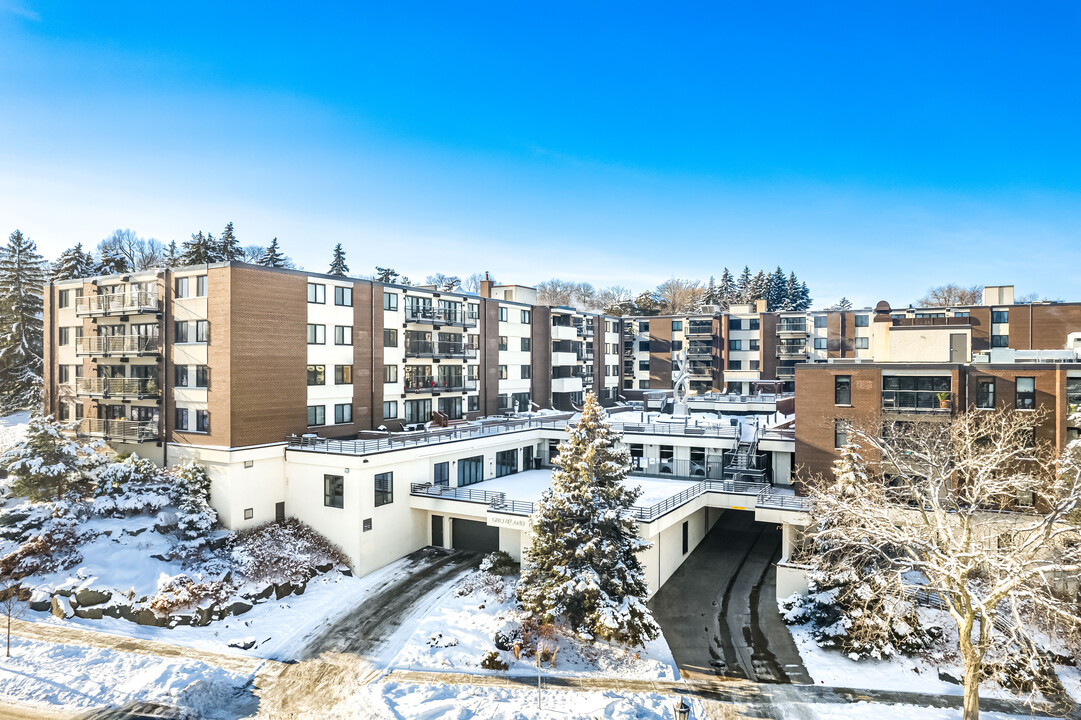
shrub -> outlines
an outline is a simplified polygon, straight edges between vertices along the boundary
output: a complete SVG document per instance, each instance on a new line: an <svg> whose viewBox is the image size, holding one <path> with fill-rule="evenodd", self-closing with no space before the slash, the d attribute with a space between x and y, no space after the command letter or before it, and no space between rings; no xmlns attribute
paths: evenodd
<svg viewBox="0 0 1081 720"><path fill-rule="evenodd" d="M48 573L70 568L82 560L78 545L84 538L80 538L75 521L55 520L45 529L31 536L14 551L0 559L0 576L20 578L29 575Z"/></svg>
<svg viewBox="0 0 1081 720"><path fill-rule="evenodd" d="M485 669L492 670L504 671L509 668L508 664L503 660L499 652L494 650L486 653L481 662L481 667Z"/></svg>
<svg viewBox="0 0 1081 720"><path fill-rule="evenodd" d="M156 512L170 502L171 488L164 473L151 461L131 453L121 461L108 463L97 471L96 495L92 510L97 515L130 515Z"/></svg>
<svg viewBox="0 0 1081 720"><path fill-rule="evenodd" d="M515 575L519 573L520 569L520 564L514 561L512 557L507 553L503 551L496 551L487 555L482 561L480 566L480 570L494 575L502 576Z"/></svg>
<svg viewBox="0 0 1081 720"><path fill-rule="evenodd" d="M288 519L279 523L269 523L236 533L230 551L231 559L237 572L247 580L254 582L303 582L317 573L319 566L331 565L335 566L348 565L347 557L339 548L309 526L295 519Z"/></svg>
<svg viewBox="0 0 1081 720"><path fill-rule="evenodd" d="M208 581L194 579L184 573L176 576L163 578L159 580L157 593L147 602L147 607L160 617L164 617L202 607L225 605L233 596L237 589L234 583L223 580Z"/></svg>

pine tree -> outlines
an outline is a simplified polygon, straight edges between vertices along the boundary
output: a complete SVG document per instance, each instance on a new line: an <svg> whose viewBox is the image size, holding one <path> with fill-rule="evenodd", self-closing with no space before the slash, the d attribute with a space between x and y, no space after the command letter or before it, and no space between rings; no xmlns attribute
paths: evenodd
<svg viewBox="0 0 1081 720"><path fill-rule="evenodd" d="M800 286L793 271L789 273L785 286L783 308L785 310L796 311L806 309L799 306L802 302Z"/></svg>
<svg viewBox="0 0 1081 720"><path fill-rule="evenodd" d="M718 306L721 304L719 291L715 282L715 278L711 275L708 282L702 297L702 304L709 306Z"/></svg>
<svg viewBox="0 0 1081 720"><path fill-rule="evenodd" d="M268 267L273 267L278 268L285 267L286 262L286 258L280 250L278 239L274 237L265 252L263 256L259 259L258 264Z"/></svg>
<svg viewBox="0 0 1081 720"><path fill-rule="evenodd" d="M533 542L517 589L522 607L542 623L563 622L578 632L631 645L641 644L657 636L658 628L643 600L648 588L638 554L651 545L639 537L637 525L629 511L640 494L640 488L628 489L622 484L630 469L629 451L619 445L622 436L612 430L594 393L588 392L579 422L568 428L569 438L559 445L559 469L552 473L552 488L545 492L530 520Z"/></svg>
<svg viewBox="0 0 1081 720"><path fill-rule="evenodd" d="M400 276L399 273L392 268L382 267L376 266L374 280L385 283L395 283ZM407 282L401 284L409 284Z"/></svg>
<svg viewBox="0 0 1081 720"><path fill-rule="evenodd" d="M750 295L746 301L752 303L758 300L766 298L768 287L768 281L764 271L760 270L754 277L750 286Z"/></svg>
<svg viewBox="0 0 1081 720"><path fill-rule="evenodd" d="M127 258L119 252L115 245L106 243L100 246L100 254L94 272L97 275L108 275L121 274L131 272L131 267Z"/></svg>
<svg viewBox="0 0 1081 720"><path fill-rule="evenodd" d="M170 268L177 266L180 262L180 258L175 240L171 240L164 250L162 262L165 266Z"/></svg>
<svg viewBox="0 0 1081 720"><path fill-rule="evenodd" d="M64 427L51 417L33 416L28 422L24 439L12 447L0 457L0 461L7 469L13 481L11 485L13 493L37 501L59 501L70 495L80 499L89 495L93 484L90 473L103 462L103 457L89 447L79 444L64 433Z"/></svg>
<svg viewBox="0 0 1081 720"><path fill-rule="evenodd" d="M243 256L243 252L235 236L233 224L231 220L226 226L220 239L217 245L216 254L217 258L215 261L220 262L241 260Z"/></svg>
<svg viewBox="0 0 1081 720"><path fill-rule="evenodd" d="M217 262L215 249L213 245L214 240L212 236L199 231L197 234L193 234L190 241L185 241L179 263L184 266Z"/></svg>
<svg viewBox="0 0 1081 720"><path fill-rule="evenodd" d="M51 280L55 282L63 280L90 277L95 274L95 265L93 257L82 249L82 244L77 242L77 245L62 252L52 266Z"/></svg>
<svg viewBox="0 0 1081 720"><path fill-rule="evenodd" d="M345 252L342 247L341 243L338 243L333 250L333 256L329 271L329 274L337 276L346 276L349 271L348 266L345 261Z"/></svg>
<svg viewBox="0 0 1081 720"><path fill-rule="evenodd" d="M774 311L784 309L787 297L786 290L786 277L779 265L775 270L768 278L767 303L767 310Z"/></svg>
<svg viewBox="0 0 1081 720"><path fill-rule="evenodd" d="M178 517L177 536L186 550L196 550L204 546L217 518L216 513L210 504L211 480L204 467L191 458L172 469L176 482L174 489L175 501L178 508Z"/></svg>
<svg viewBox="0 0 1081 720"><path fill-rule="evenodd" d="M718 289L720 304L724 310L727 310L736 297L737 289L730 272L726 266L723 271Z"/></svg>
<svg viewBox="0 0 1081 720"><path fill-rule="evenodd" d="M737 303L747 303L752 301L752 277L750 271L749 266L745 266L737 282L735 297Z"/></svg>
<svg viewBox="0 0 1081 720"><path fill-rule="evenodd" d="M41 402L43 361L43 287L46 281L46 262L37 251L35 243L16 229L9 237L7 245L0 248L0 414L5 416L17 410L39 407Z"/></svg>
<svg viewBox="0 0 1081 720"><path fill-rule="evenodd" d="M809 292L809 289L805 282L801 282L800 286L799 301L799 305L796 309L801 311L805 311L810 309L812 305L812 299Z"/></svg>
<svg viewBox="0 0 1081 720"><path fill-rule="evenodd" d="M842 297L840 301L834 305L832 309L835 310L844 311L851 310L853 304L846 297Z"/></svg>

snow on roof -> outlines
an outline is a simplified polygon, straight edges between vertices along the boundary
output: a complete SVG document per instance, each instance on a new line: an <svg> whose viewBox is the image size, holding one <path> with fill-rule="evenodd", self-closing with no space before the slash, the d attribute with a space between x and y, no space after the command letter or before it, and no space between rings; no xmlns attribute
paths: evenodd
<svg viewBox="0 0 1081 720"><path fill-rule="evenodd" d="M507 500L538 501L545 490L551 487L551 469L526 471L480 482L468 487L484 491L505 493ZM623 483L629 487L638 486L642 488L642 495L634 505L641 507L649 507L679 494L695 484L691 481L661 479L630 476Z"/></svg>

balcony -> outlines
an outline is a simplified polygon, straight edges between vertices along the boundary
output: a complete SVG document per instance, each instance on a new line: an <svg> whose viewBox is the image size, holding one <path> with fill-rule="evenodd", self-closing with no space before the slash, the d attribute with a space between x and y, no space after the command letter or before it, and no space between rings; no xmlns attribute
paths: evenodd
<svg viewBox="0 0 1081 720"><path fill-rule="evenodd" d="M156 293L142 291L140 292L98 295L78 298L76 304L76 316L94 316L125 315L161 312L162 304Z"/></svg>
<svg viewBox="0 0 1081 720"><path fill-rule="evenodd" d="M776 369L776 375L777 379L794 379L795 371L795 366L778 366Z"/></svg>
<svg viewBox="0 0 1081 720"><path fill-rule="evenodd" d="M160 386L156 380L148 378L76 378L75 387L76 394L80 396L101 397L138 398L157 397L160 393Z"/></svg>
<svg viewBox="0 0 1081 720"><path fill-rule="evenodd" d="M807 325L805 320L802 319L796 322L786 321L783 320L778 323L777 330L778 335L795 334L807 334Z"/></svg>
<svg viewBox="0 0 1081 720"><path fill-rule="evenodd" d="M713 348L712 345L697 345L693 344L687 347L687 351L688 357L712 357Z"/></svg>
<svg viewBox="0 0 1081 720"><path fill-rule="evenodd" d="M76 427L76 435L80 437L90 437L136 443L151 441L159 438L159 430L158 423L153 421L146 422L122 420L110 420L90 418L83 418Z"/></svg>
<svg viewBox="0 0 1081 720"><path fill-rule="evenodd" d="M953 404L951 393L917 390L882 390L882 408L883 412L906 414L948 414L952 412Z"/></svg>
<svg viewBox="0 0 1081 720"><path fill-rule="evenodd" d="M700 323L690 322L685 333L686 336L712 336L713 332L712 326L712 322L708 323Z"/></svg>
<svg viewBox="0 0 1081 720"><path fill-rule="evenodd" d="M475 327L477 323L477 316L463 309L453 308L444 308L425 306L405 306L405 318L407 323L428 324L443 326Z"/></svg>
<svg viewBox="0 0 1081 720"><path fill-rule="evenodd" d="M708 377L712 376L712 366L708 363L689 363L688 373L690 376L701 377Z"/></svg>
<svg viewBox="0 0 1081 720"><path fill-rule="evenodd" d="M446 392L464 392L477 390L477 380L457 377L445 378L423 377L416 379L406 379L405 384L405 393L410 394L438 394Z"/></svg>
<svg viewBox="0 0 1081 720"><path fill-rule="evenodd" d="M155 336L121 335L117 336L93 336L76 338L76 356L136 356L158 354L161 350L160 338Z"/></svg>
<svg viewBox="0 0 1081 720"><path fill-rule="evenodd" d="M477 350L472 344L447 341L415 341L405 343L405 357L410 358L473 359L477 358Z"/></svg>
<svg viewBox="0 0 1081 720"><path fill-rule="evenodd" d="M802 358L806 357L808 350L806 343L782 343L777 346L776 355L780 358Z"/></svg>

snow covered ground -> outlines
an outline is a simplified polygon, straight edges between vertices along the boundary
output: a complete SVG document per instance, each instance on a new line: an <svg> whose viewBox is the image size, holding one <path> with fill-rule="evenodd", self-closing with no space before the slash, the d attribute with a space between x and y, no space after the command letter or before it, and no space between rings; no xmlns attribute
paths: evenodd
<svg viewBox="0 0 1081 720"><path fill-rule="evenodd" d="M472 489L504 493L508 499L537 502L540 498L543 492L551 486L551 470L544 469L526 471L469 485ZM690 481L672 480L631 476L624 481L624 485L631 487L637 486L642 488L643 492L641 496L634 504L639 507L648 507L677 495L696 484Z"/></svg>

